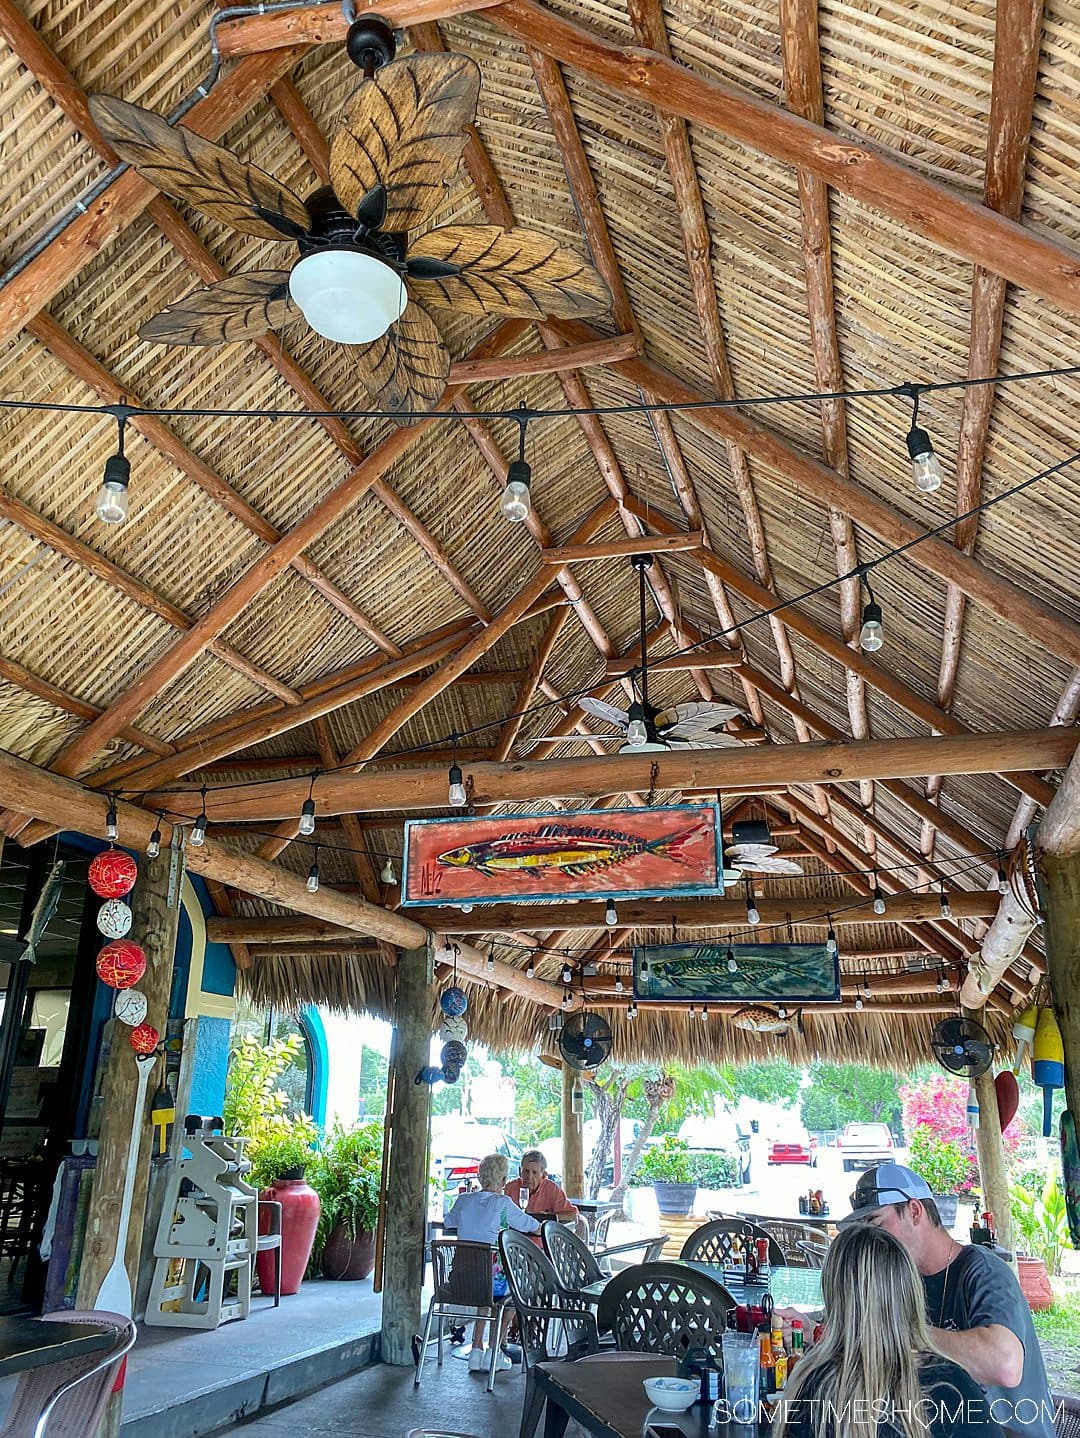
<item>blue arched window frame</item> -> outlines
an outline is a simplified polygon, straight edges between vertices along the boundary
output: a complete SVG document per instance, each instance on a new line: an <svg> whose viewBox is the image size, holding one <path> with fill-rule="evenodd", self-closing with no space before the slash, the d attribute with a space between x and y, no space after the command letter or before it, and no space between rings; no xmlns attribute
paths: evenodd
<svg viewBox="0 0 1080 1438"><path fill-rule="evenodd" d="M305 1107L315 1122L321 1127L325 1126L328 1084L328 1048L325 1027L317 1009L309 1005L301 1010L298 1017L308 1051L308 1077Z"/></svg>

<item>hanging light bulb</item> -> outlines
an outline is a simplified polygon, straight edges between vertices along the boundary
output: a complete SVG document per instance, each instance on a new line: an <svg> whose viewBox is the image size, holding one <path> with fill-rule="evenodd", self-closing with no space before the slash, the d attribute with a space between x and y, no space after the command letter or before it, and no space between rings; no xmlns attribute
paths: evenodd
<svg viewBox="0 0 1080 1438"><path fill-rule="evenodd" d="M569 985L572 981L572 971L568 963L564 963L561 974L561 979L564 984Z"/></svg>
<svg viewBox="0 0 1080 1438"><path fill-rule="evenodd" d="M489 977L494 975L495 967L493 948L488 953L485 966L486 973Z"/></svg>
<svg viewBox="0 0 1080 1438"><path fill-rule="evenodd" d="M760 915L755 902L752 889L749 883L747 883L746 896L746 906L747 922L751 925L757 925L760 921Z"/></svg>
<svg viewBox="0 0 1080 1438"><path fill-rule="evenodd" d="M778 1018L782 1020L787 1018L787 1008L783 1005L779 1005L777 1011Z"/></svg>
<svg viewBox="0 0 1080 1438"><path fill-rule="evenodd" d="M1008 879L1004 865L1004 855L999 853L998 857L997 876L997 885L998 893L1003 896L1007 895L1009 891Z"/></svg>
<svg viewBox="0 0 1080 1438"><path fill-rule="evenodd" d="M155 859L159 856L162 839L160 827L156 825L150 837L146 852L148 858Z"/></svg>
<svg viewBox="0 0 1080 1438"><path fill-rule="evenodd" d="M917 425L920 391L912 386L913 405L910 429L905 439L911 463L912 475L918 489L922 492L929 493L939 489L944 478L942 469L927 431Z"/></svg>
<svg viewBox="0 0 1080 1438"><path fill-rule="evenodd" d="M313 795L314 782L317 777L316 773L312 773L310 781L309 794L302 806L299 821L298 831L301 836L309 836L315 832L316 822L316 810Z"/></svg>
<svg viewBox="0 0 1080 1438"><path fill-rule="evenodd" d="M830 915L828 917L829 925L827 933L826 948L827 954L831 957L835 957L838 951L837 939Z"/></svg>
<svg viewBox="0 0 1080 1438"><path fill-rule="evenodd" d="M118 838L118 815L115 800L110 798L108 811L107 811L104 834L107 839L114 841Z"/></svg>
<svg viewBox="0 0 1080 1438"><path fill-rule="evenodd" d="M707 1022L709 1017L708 1006L703 1004L701 1010L701 1018L703 1022Z"/></svg>
<svg viewBox="0 0 1080 1438"><path fill-rule="evenodd" d="M462 771L456 760L451 764L448 774L448 802L450 807L461 808L467 805L467 794L463 779Z"/></svg>
<svg viewBox="0 0 1080 1438"><path fill-rule="evenodd" d="M617 975L615 979L615 985L614 985L616 993L620 994L624 992L624 984L621 975Z"/></svg>
<svg viewBox="0 0 1080 1438"><path fill-rule="evenodd" d="M647 742L649 737L644 708L640 701L635 699L629 706L626 735L627 745L630 749L641 749Z"/></svg>
<svg viewBox="0 0 1080 1438"><path fill-rule="evenodd" d="M861 1012L864 1007L864 1003L863 998L860 996L856 998L854 1006L856 1010Z"/></svg>
<svg viewBox="0 0 1080 1438"><path fill-rule="evenodd" d="M571 992L565 991L561 1003L561 1008L564 1010L568 1010L572 1004Z"/></svg>
<svg viewBox="0 0 1080 1438"><path fill-rule="evenodd" d="M192 826L189 835L188 842L191 847L198 847L204 845L208 824L208 820L205 810L205 796L202 810Z"/></svg>
<svg viewBox="0 0 1080 1438"><path fill-rule="evenodd" d="M688 1015L691 1020L696 1019L696 1006L691 1003L688 1009Z"/></svg>
<svg viewBox="0 0 1080 1438"><path fill-rule="evenodd" d="M942 994L946 991L947 985L946 979L944 973L939 973L936 983L936 991L938 994Z"/></svg>
<svg viewBox="0 0 1080 1438"><path fill-rule="evenodd" d="M127 406L122 405L115 407L118 426L118 451L107 460L101 485L95 498L95 514L102 523L113 524L121 523L128 517L129 497L130 464L124 453L124 436L127 417Z"/></svg>
<svg viewBox="0 0 1080 1438"><path fill-rule="evenodd" d="M612 897L607 900L605 911L605 924L609 927L613 927L617 925L618 921L618 916L615 902Z"/></svg>
<svg viewBox="0 0 1080 1438"><path fill-rule="evenodd" d="M940 915L942 919L950 919L952 916L952 911L945 885L942 879L939 893Z"/></svg>
<svg viewBox="0 0 1080 1438"><path fill-rule="evenodd" d="M531 957L530 958L526 967L526 977L530 979L535 978L535 965Z"/></svg>
<svg viewBox="0 0 1080 1438"><path fill-rule="evenodd" d="M527 412L522 404L519 413L519 456L508 465L506 481L500 502L500 510L503 517L510 522L522 522L527 519L531 509L530 485L531 481L531 469L525 459Z"/></svg>
<svg viewBox="0 0 1080 1438"><path fill-rule="evenodd" d="M874 875L875 880L873 894L873 910L876 915L883 915L886 911L886 906L884 894L880 887L876 869Z"/></svg>
<svg viewBox="0 0 1080 1438"><path fill-rule="evenodd" d="M626 1016L628 1020L636 1019L638 1011L636 1002L632 1001L626 1012Z"/></svg>
<svg viewBox="0 0 1080 1438"><path fill-rule="evenodd" d="M320 873L316 848L316 856L312 863L308 873L306 885L308 892L313 893L318 892L320 884Z"/></svg>
<svg viewBox="0 0 1080 1438"><path fill-rule="evenodd" d="M464 902L458 906L460 911L465 914L471 913L473 909L473 904L470 902Z"/></svg>
<svg viewBox="0 0 1080 1438"><path fill-rule="evenodd" d="M862 615L862 624L860 636L861 647L864 651L873 652L879 650L884 643L883 614L881 607L874 600L870 600L864 607Z"/></svg>
<svg viewBox="0 0 1080 1438"><path fill-rule="evenodd" d="M733 949L729 938L726 954L726 965L728 972L733 973L738 972L738 965L734 955Z"/></svg>
<svg viewBox="0 0 1080 1438"><path fill-rule="evenodd" d="M863 995L866 999L870 999L872 996L872 991L867 977L864 976L863 989Z"/></svg>
<svg viewBox="0 0 1080 1438"><path fill-rule="evenodd" d="M395 867L392 858L388 857L380 873L380 879L383 884L390 886L396 884L397 878Z"/></svg>

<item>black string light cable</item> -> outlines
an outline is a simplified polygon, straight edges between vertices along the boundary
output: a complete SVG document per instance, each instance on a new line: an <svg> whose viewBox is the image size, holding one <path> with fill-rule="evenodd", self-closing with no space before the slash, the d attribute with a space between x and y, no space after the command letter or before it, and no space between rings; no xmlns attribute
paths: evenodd
<svg viewBox="0 0 1080 1438"><path fill-rule="evenodd" d="M1062 472L1080 461L1080 450L1075 450L1062 459L995 495L838 576L823 581L729 626L711 632L672 651L666 658L684 657L742 631L751 625L769 619L855 578L868 587L868 575L871 570L905 554L927 540L938 537L966 520L991 509L1044 480ZM567 710L567 706L611 682L604 678L563 694L560 698L541 701L524 710L511 711L497 718L398 750L390 757L410 755L441 747L500 728L509 720L528 719L552 708ZM134 799L157 793L180 794L201 792L205 786L185 785L166 785L144 790L119 788L117 794ZM280 777L265 777L217 786L215 792L221 794L283 782ZM355 765L344 764L320 771L324 774L355 772ZM631 676L635 671L631 665L626 672ZM573 743L573 736L567 736L565 742Z"/></svg>

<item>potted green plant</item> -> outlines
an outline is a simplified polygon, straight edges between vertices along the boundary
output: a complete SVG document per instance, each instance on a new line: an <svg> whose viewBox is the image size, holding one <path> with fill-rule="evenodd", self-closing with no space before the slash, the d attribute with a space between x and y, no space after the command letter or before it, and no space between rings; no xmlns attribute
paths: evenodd
<svg viewBox="0 0 1080 1438"><path fill-rule="evenodd" d="M1055 1299L1050 1277L1060 1275L1063 1251L1071 1245L1064 1195L1056 1175L1034 1170L1021 1170L1010 1188L1010 1205L1018 1274L1021 1288L1032 1310L1039 1311L1051 1307Z"/></svg>
<svg viewBox="0 0 1080 1438"><path fill-rule="evenodd" d="M349 1131L335 1125L311 1165L310 1179L320 1198L321 1213L312 1260L319 1262L323 1276L330 1279L356 1280L366 1278L374 1266L375 1240L382 1180L382 1127L374 1121Z"/></svg>
<svg viewBox="0 0 1080 1438"><path fill-rule="evenodd" d="M660 1214L685 1215L691 1213L697 1190L693 1167L688 1144L671 1134L666 1134L658 1144L646 1149L638 1170L641 1177L652 1184Z"/></svg>
<svg viewBox="0 0 1080 1438"><path fill-rule="evenodd" d="M316 1156L311 1142L315 1129L309 1120L297 1119L290 1130L281 1131L259 1145L249 1180L259 1188L260 1199L281 1203L281 1294L288 1295L297 1292L308 1266L320 1216L320 1198L304 1176ZM264 1251L258 1254L256 1264L261 1291L272 1292L272 1254ZM260 1213L260 1232L268 1229L269 1213L264 1208Z"/></svg>
<svg viewBox="0 0 1080 1438"><path fill-rule="evenodd" d="M970 1187L972 1179L972 1165L969 1157L956 1142L939 1138L926 1125L920 1125L912 1132L909 1145L909 1166L930 1185L943 1225L951 1230L956 1222L960 1194Z"/></svg>

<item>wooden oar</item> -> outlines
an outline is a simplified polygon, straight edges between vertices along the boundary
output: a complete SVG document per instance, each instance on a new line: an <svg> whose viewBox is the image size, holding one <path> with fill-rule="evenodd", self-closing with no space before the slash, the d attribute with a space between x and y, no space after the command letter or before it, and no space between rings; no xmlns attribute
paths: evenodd
<svg viewBox="0 0 1080 1438"><path fill-rule="evenodd" d="M135 1058L138 1068L138 1078L126 1172L117 1235L115 1257L103 1280L93 1305L94 1309L117 1313L131 1318L133 1305L131 1284L125 1261L125 1253L139 1152L140 1131L150 1074L157 1061L156 1054L140 1055Z"/></svg>

